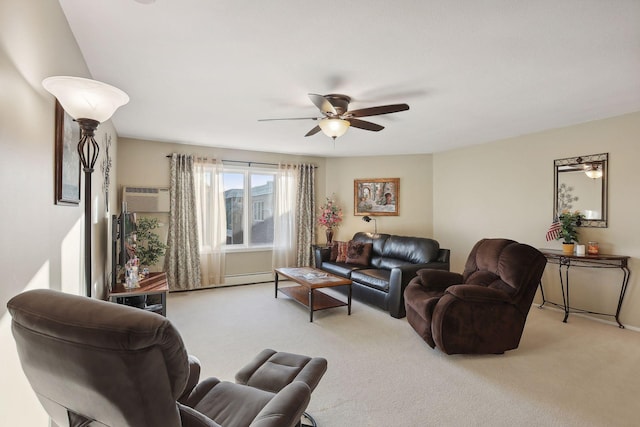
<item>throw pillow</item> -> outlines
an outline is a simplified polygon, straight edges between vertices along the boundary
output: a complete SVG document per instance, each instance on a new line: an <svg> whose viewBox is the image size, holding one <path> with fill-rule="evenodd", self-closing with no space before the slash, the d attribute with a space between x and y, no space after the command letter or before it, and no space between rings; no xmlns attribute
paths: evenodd
<svg viewBox="0 0 640 427"><path fill-rule="evenodd" d="M369 265L372 249L372 243L368 243L349 241L348 244L346 263L368 266Z"/></svg>
<svg viewBox="0 0 640 427"><path fill-rule="evenodd" d="M339 242L335 241L331 244L330 249L330 254L329 261L332 262L336 262L338 255L338 243Z"/></svg>
<svg viewBox="0 0 640 427"><path fill-rule="evenodd" d="M337 245L337 255L336 262L346 262L347 258L348 242L344 242L338 241L334 243L338 244Z"/></svg>

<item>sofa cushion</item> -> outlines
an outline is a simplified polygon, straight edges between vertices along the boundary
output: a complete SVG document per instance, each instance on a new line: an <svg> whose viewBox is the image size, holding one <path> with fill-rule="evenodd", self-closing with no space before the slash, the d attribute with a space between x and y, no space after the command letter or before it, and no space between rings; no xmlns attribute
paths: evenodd
<svg viewBox="0 0 640 427"><path fill-rule="evenodd" d="M356 265L351 264L341 263L327 262L323 262L322 266L322 270L341 277L350 278L353 271L364 267Z"/></svg>
<svg viewBox="0 0 640 427"><path fill-rule="evenodd" d="M370 243L357 242L352 240L348 242L348 246L346 260L347 263L365 266L369 266L370 258L371 258L372 244Z"/></svg>
<svg viewBox="0 0 640 427"><path fill-rule="evenodd" d="M388 292L389 288L389 280L391 272L390 270L376 269L363 269L351 271L351 280L382 291Z"/></svg>

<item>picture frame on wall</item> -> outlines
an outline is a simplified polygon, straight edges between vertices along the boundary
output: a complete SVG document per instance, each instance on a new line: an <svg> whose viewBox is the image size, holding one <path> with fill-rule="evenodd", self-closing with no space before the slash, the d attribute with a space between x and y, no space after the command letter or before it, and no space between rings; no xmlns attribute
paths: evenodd
<svg viewBox="0 0 640 427"><path fill-rule="evenodd" d="M399 216L400 178L373 178L371 179L354 179L354 215L383 216Z"/></svg>
<svg viewBox="0 0 640 427"><path fill-rule="evenodd" d="M81 164L77 148L80 137L80 128L78 123L65 111L58 101L56 101L55 112L55 201L56 205L79 205L80 201L80 175Z"/></svg>

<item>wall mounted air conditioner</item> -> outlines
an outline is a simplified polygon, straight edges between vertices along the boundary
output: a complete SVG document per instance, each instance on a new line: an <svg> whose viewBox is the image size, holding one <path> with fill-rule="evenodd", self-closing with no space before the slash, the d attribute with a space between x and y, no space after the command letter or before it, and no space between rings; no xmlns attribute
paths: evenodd
<svg viewBox="0 0 640 427"><path fill-rule="evenodd" d="M170 212L170 206L169 188L162 187L123 186L123 200L126 204L126 208L128 212L154 213L158 212Z"/></svg>

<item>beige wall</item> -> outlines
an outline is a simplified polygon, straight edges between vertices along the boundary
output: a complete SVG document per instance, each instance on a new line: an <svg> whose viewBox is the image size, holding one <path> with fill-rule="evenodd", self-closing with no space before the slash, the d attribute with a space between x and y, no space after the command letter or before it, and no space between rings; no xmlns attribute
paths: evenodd
<svg viewBox="0 0 640 427"><path fill-rule="evenodd" d="M328 158L326 162L326 192L318 191L318 206L325 201L324 197L335 193L337 202L343 208L344 220L334 236L334 240L348 240L358 231L374 231L374 222L366 223L362 221L362 216L354 216L354 180L370 178L400 178L399 205L399 216L375 216L378 232L383 233L428 237L433 237L432 155L423 155L371 157L343 158ZM324 229L319 229L318 241L325 242Z"/></svg>
<svg viewBox="0 0 640 427"><path fill-rule="evenodd" d="M0 200L4 201L0 214L0 269L4 272L0 295L0 380L3 385L1 393L0 425L48 426L48 419L22 373L10 329L10 317L6 310L6 303L12 296L27 289L38 288L60 289L66 292L84 294L83 255L83 206L59 206L54 204L54 98L43 89L41 83L44 78L53 75L68 75L91 77L58 3L50 0L1 0L0 5L0 187ZM93 270L94 294L103 295L108 263L108 223L105 211L102 174L99 167L93 175L92 191L97 213L93 219ZM97 131L96 139L103 148L106 132L112 135L112 155L115 161L117 137L110 123L104 123Z"/></svg>
<svg viewBox="0 0 640 427"><path fill-rule="evenodd" d="M117 185L120 201L122 185L161 186L169 186L169 169L170 161L165 157L171 153L194 154L228 160L271 163L311 163L317 165L317 180L320 189L324 192L325 170L325 162L324 158L217 148L125 138L119 138ZM272 259L272 251L259 250L247 252L231 252L226 254L226 276L245 276L247 277L228 278L227 283L234 284L253 281L256 273L266 273L271 274Z"/></svg>
<svg viewBox="0 0 640 427"><path fill-rule="evenodd" d="M527 243L535 247L560 249L559 241L546 242L545 234L552 220L553 206L553 159L609 152L609 227L605 229L580 228L580 241L598 240L602 252L632 256L630 267L633 273L621 312L621 322L630 326L640 327L640 293L638 289L640 266L640 223L637 218L640 207L637 191L640 186L640 176L637 163L640 156L640 112L622 116L442 153L434 154L434 227L436 239L444 246L452 247L452 269L460 271L473 244L482 237L506 237ZM615 312L622 274L619 270L572 269L571 284L572 306L608 313ZM547 267L544 278L545 292L557 303L561 300L556 266Z"/></svg>

